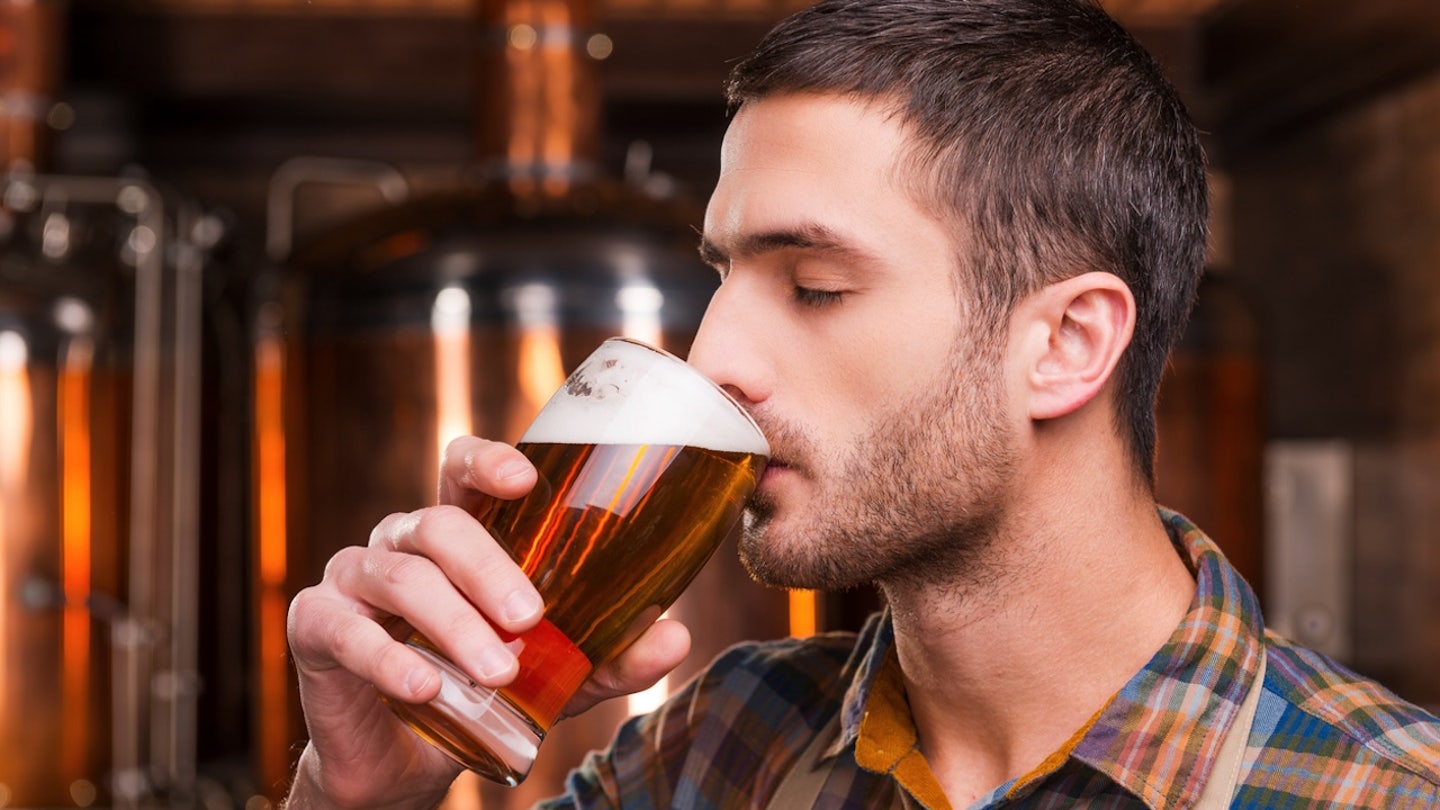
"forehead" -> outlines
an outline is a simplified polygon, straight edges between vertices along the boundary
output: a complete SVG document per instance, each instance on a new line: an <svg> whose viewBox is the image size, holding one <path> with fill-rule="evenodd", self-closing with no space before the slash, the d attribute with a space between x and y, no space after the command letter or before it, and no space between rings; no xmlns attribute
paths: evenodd
<svg viewBox="0 0 1440 810"><path fill-rule="evenodd" d="M884 105L849 96L808 94L784 94L746 102L736 113L725 135L721 153L722 172L782 154L787 158L799 162L830 164L832 168L854 165L856 159L862 159L862 167L892 173L909 140L907 131L899 116Z"/></svg>
<svg viewBox="0 0 1440 810"><path fill-rule="evenodd" d="M839 218L835 225L852 225L863 219L878 220L881 225L893 216L928 216L918 208L903 182L904 159L912 142L899 117L883 106L841 95L779 95L745 103L734 117L723 141L719 181L706 214L706 236L715 240L747 225L739 219L782 220L791 215L824 221Z"/></svg>

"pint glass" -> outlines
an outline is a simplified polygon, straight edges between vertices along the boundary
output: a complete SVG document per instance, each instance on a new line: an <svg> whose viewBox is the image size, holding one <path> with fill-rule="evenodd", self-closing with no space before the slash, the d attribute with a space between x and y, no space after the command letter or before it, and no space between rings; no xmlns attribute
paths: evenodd
<svg viewBox="0 0 1440 810"><path fill-rule="evenodd" d="M492 499L476 516L533 581L547 606L543 622L523 635L505 637L521 668L514 683L497 690L479 686L446 660L429 640L416 632L407 641L439 668L443 684L439 697L424 705L390 702L392 709L418 733L470 769L496 781L515 786L527 775L543 736L593 669L619 653L674 601L737 522L768 457L769 445L750 416L723 390L675 356L628 339L614 338L606 341L570 375L527 430L517 446L537 467L540 480L526 497L508 501Z"/></svg>

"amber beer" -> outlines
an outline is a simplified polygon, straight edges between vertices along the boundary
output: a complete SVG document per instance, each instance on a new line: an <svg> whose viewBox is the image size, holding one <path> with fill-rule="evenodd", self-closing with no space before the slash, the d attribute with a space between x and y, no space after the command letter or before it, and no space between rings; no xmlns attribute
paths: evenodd
<svg viewBox="0 0 1440 810"><path fill-rule="evenodd" d="M507 640L519 659L520 675L500 691L479 687L442 658L434 645L417 634L409 641L441 668L444 683L440 697L426 705L392 703L392 707L420 734L466 766L494 780L514 786L526 776L541 739L593 668L618 654L679 596L738 520L768 457L768 445L750 417L722 390L675 357L631 340L609 339L577 369L546 406L517 446L536 466L540 480L528 496L513 501L492 500L477 516L529 576L546 602L545 618L537 628Z"/></svg>

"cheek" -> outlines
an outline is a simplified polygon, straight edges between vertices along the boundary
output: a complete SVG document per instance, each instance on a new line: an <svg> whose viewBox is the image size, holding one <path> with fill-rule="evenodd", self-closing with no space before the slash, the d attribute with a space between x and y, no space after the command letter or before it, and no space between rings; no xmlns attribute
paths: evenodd
<svg viewBox="0 0 1440 810"><path fill-rule="evenodd" d="M893 404L920 393L932 392L943 385L954 369L954 356L957 338L954 312L916 307L907 312L899 308L892 314L888 313L882 326L870 330L866 337L855 349L855 355L864 359L857 372L865 376L877 402Z"/></svg>
<svg viewBox="0 0 1440 810"><path fill-rule="evenodd" d="M777 368L777 390L789 390L791 397L790 417L810 426L828 441L846 445L874 431L878 422L905 410L906 404L926 400L949 384L959 324L953 300L948 291L937 293L931 288L923 290L918 280L902 289L854 297L838 310L820 313L801 326L790 328L792 320L777 317L770 331L776 342L776 356L787 358L783 369Z"/></svg>
<svg viewBox="0 0 1440 810"><path fill-rule="evenodd" d="M881 422L903 417L918 403L930 400L949 385L949 378L954 373L949 350L951 338L932 341L944 349L935 349L929 341L918 340L915 336L883 333L841 348L829 347L815 355L815 369L827 368L832 371L812 377L813 407L810 416L823 422L825 433L838 444L849 444L874 432Z"/></svg>

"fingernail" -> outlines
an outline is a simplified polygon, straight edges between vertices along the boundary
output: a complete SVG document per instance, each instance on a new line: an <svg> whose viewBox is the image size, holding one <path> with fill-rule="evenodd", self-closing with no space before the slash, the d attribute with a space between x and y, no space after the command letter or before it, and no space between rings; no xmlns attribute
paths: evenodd
<svg viewBox="0 0 1440 810"><path fill-rule="evenodd" d="M514 664L516 659L505 647L491 647L480 652L478 660L480 678L488 680L505 674Z"/></svg>
<svg viewBox="0 0 1440 810"><path fill-rule="evenodd" d="M530 467L527 463L517 460L513 460L502 463L496 470L496 474L499 479L505 480L517 477L528 472Z"/></svg>
<svg viewBox="0 0 1440 810"><path fill-rule="evenodd" d="M502 618L508 624L522 623L528 621L543 610L543 603L536 593L527 589L521 589L512 593L506 600L501 608Z"/></svg>
<svg viewBox="0 0 1440 810"><path fill-rule="evenodd" d="M414 668L408 672L405 681L405 686L411 695L419 695L426 689L434 676L433 672L427 668Z"/></svg>

